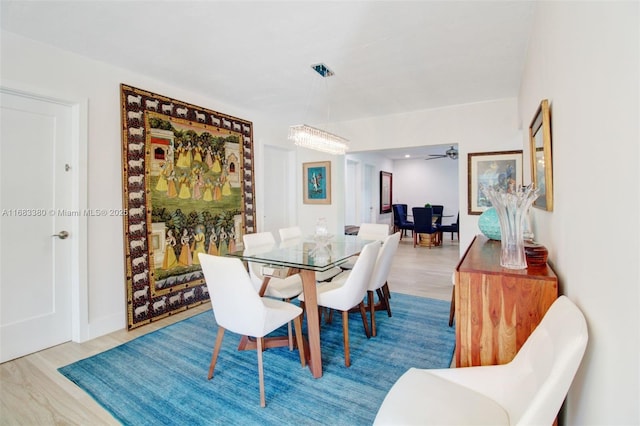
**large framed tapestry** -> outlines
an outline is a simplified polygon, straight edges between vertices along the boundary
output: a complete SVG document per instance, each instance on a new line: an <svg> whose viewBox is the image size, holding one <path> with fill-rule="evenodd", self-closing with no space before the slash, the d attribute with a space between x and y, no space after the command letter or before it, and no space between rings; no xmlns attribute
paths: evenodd
<svg viewBox="0 0 640 426"><path fill-rule="evenodd" d="M123 181L124 229L128 328L132 329L209 301L209 297L197 253L224 254L234 250L244 233L255 232L253 153L253 127L252 122L121 84Z"/></svg>

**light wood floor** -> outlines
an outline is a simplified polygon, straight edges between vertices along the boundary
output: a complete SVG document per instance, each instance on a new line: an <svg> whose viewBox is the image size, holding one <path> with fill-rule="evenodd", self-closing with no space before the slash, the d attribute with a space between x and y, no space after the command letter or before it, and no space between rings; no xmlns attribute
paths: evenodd
<svg viewBox="0 0 640 426"><path fill-rule="evenodd" d="M101 352L152 331L201 312L210 308L209 303L130 332L122 330L81 344L70 342L8 362L0 364L0 425L114 425L118 423L88 395L57 372L57 368ZM450 301L452 288L451 277L459 257L459 246L457 240L451 241L447 234L441 247L413 247L412 237L404 237L395 256L388 281L391 291Z"/></svg>

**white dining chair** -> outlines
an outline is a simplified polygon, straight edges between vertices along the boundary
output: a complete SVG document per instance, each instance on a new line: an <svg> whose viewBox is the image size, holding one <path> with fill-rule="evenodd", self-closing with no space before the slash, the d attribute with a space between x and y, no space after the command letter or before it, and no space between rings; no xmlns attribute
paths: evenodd
<svg viewBox="0 0 640 426"><path fill-rule="evenodd" d="M317 305L323 307L342 311L344 353L345 357L345 366L349 367L351 365L350 360L349 337L348 323L349 310L355 307L359 308L367 337L369 337L368 323L366 317L366 313L363 301L366 295L367 287L371 278L380 246L380 242L377 241L366 244L363 248L353 268L348 276L344 281L333 281L321 284L317 288ZM304 294L299 296L299 300L304 304Z"/></svg>
<svg viewBox="0 0 640 426"><path fill-rule="evenodd" d="M303 237L302 233L301 228L297 226L292 227L284 228L279 229L280 241L285 245L294 242L298 241L302 241ZM317 282L322 282L330 280L337 275L343 271L340 267L334 267L326 271L315 271L315 278Z"/></svg>
<svg viewBox="0 0 640 426"><path fill-rule="evenodd" d="M366 240L376 240L381 241L385 239L389 234L389 224L369 223L361 223L357 236L361 239Z"/></svg>
<svg viewBox="0 0 640 426"><path fill-rule="evenodd" d="M250 276L254 287L259 292L262 288L266 278L268 278L268 283L264 292L263 296L270 297L283 300L288 302L297 297L303 292L303 287L301 278L299 274L294 274L284 278L272 277L266 277L262 272L263 264L256 262L247 262ZM247 252L257 252L271 248L276 247L276 242L271 232L259 232L261 233L243 234L243 243ZM293 350L293 340L292 336L291 323L289 323L288 327L289 349Z"/></svg>
<svg viewBox="0 0 640 426"><path fill-rule="evenodd" d="M302 232L300 227L298 226L291 226L293 227L281 228L279 229L279 233L281 242L282 242L295 239L301 239L302 237Z"/></svg>
<svg viewBox="0 0 640 426"><path fill-rule="evenodd" d="M281 299L288 301L295 298L303 291L301 278L299 274L295 274L284 278L270 277L269 282L264 294L266 296ZM271 232L259 232L261 233L243 234L243 241L245 248L248 252L254 251L256 252L267 248L276 247L276 242ZM262 272L263 264L256 262L248 262L249 272L254 286L258 291L262 287L265 277Z"/></svg>
<svg viewBox="0 0 640 426"><path fill-rule="evenodd" d="M443 369L423 369L411 368L400 377L388 392L379 409L374 424L379 425L398 425L402 424L433 425L552 425L555 420L583 357L588 339L587 325L583 313L565 296L560 296L550 307L539 324L520 349L512 361L506 364L498 365Z"/></svg>
<svg viewBox="0 0 640 426"><path fill-rule="evenodd" d="M380 307L386 309L388 316L392 316L390 305L390 292L387 281L393 260L398 248L401 235L400 231L386 237L378 254L374 269L367 291L367 307L370 313L371 329L371 334L374 338L377 334L375 316L376 306L374 302L374 292L377 293Z"/></svg>
<svg viewBox="0 0 640 426"><path fill-rule="evenodd" d="M297 344L299 351L301 366L306 365L302 335L301 308L289 303L265 297L261 297L257 294L245 269L240 259L199 253L198 255L210 297L212 309L218 326L218 330L208 374L208 379L212 379L226 329L234 333L256 338L257 346L258 370L261 408L266 406L264 383L263 358L263 338L268 334L293 320L295 325Z"/></svg>
<svg viewBox="0 0 640 426"><path fill-rule="evenodd" d="M357 235L358 238L364 240L372 240L383 241L389 234L389 227L387 224L367 223L362 223L359 228ZM358 256L354 256L339 266L344 270L352 269Z"/></svg>
<svg viewBox="0 0 640 426"><path fill-rule="evenodd" d="M401 236L401 232L397 232L386 237L378 253L371 279L367 291L367 304L364 308L370 312L370 328L371 336L377 336L375 316L375 310L385 309L390 318L392 315L390 305L390 292L387 281L393 259L398 247ZM344 281L350 274L352 270L346 270L333 279L337 282ZM378 304L374 304L374 291L378 296Z"/></svg>

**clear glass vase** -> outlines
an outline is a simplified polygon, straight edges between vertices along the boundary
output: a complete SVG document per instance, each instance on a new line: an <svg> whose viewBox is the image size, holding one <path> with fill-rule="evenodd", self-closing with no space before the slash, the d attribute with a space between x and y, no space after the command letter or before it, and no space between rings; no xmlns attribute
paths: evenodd
<svg viewBox="0 0 640 426"><path fill-rule="evenodd" d="M501 251L500 266L510 269L523 269L527 268L524 246L524 236L525 222L529 208L538 196L538 190L534 188L532 184L509 191L500 188L485 186L481 188L483 192L491 202L497 213L499 218L501 233Z"/></svg>

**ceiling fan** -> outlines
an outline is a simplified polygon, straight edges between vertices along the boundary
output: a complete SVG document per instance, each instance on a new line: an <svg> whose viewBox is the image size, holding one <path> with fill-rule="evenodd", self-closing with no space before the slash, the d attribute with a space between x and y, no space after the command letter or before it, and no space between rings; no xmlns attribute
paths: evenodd
<svg viewBox="0 0 640 426"><path fill-rule="evenodd" d="M443 158L449 158L455 161L458 157L458 150L456 149L452 146L450 146L450 148L446 150L444 154L432 154L428 155L432 158L426 158L426 160L429 160Z"/></svg>

